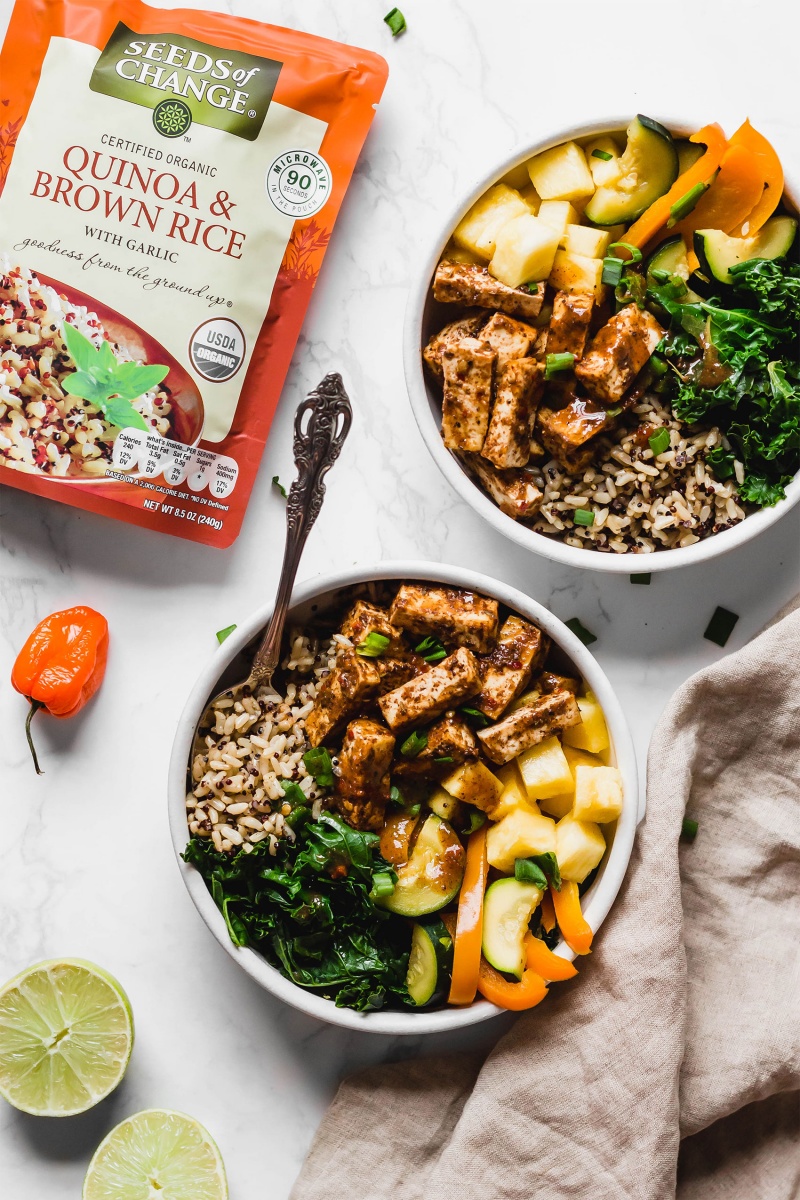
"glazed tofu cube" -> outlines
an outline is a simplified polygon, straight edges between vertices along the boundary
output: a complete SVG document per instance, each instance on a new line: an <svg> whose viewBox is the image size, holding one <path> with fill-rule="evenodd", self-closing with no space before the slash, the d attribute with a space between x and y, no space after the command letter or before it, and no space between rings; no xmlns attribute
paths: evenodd
<svg viewBox="0 0 800 1200"><path fill-rule="evenodd" d="M406 657L400 659L380 657L373 660L380 676L380 682L378 694L382 695L398 687L407 682L426 668L424 662L418 662L414 658Z"/></svg>
<svg viewBox="0 0 800 1200"><path fill-rule="evenodd" d="M549 671L543 671L537 680L537 685L543 694L561 690L567 690L577 696L580 686L580 681L575 678L559 675Z"/></svg>
<svg viewBox="0 0 800 1200"><path fill-rule="evenodd" d="M488 813L495 807L503 791L503 784L481 761L475 761L460 766L441 781L441 786L451 795Z"/></svg>
<svg viewBox="0 0 800 1200"><path fill-rule="evenodd" d="M562 291L591 293L599 304L605 298L605 286L602 282L603 263L601 259L587 257L564 249L559 249L555 256L549 279L551 286Z"/></svg>
<svg viewBox="0 0 800 1200"><path fill-rule="evenodd" d="M500 470L525 466L529 460L531 432L536 411L543 388L545 365L531 358L521 358L506 362L497 372L494 404L487 433L481 453L484 457Z"/></svg>
<svg viewBox="0 0 800 1200"><path fill-rule="evenodd" d="M498 233L510 220L521 215L529 215L530 210L517 190L501 183L490 188L471 208L455 229L453 239L456 245L487 261L493 256Z"/></svg>
<svg viewBox="0 0 800 1200"><path fill-rule="evenodd" d="M509 761L531 747L544 741L557 731L565 729L580 722L580 712L574 696L566 692L557 692L514 710L498 723L480 731L478 735L483 751L491 761L502 764Z"/></svg>
<svg viewBox="0 0 800 1200"><path fill-rule="evenodd" d="M504 513L514 519L529 518L535 515L541 505L543 494L528 474L523 469L511 469L500 472L480 456L468 456L467 463L489 495Z"/></svg>
<svg viewBox="0 0 800 1200"><path fill-rule="evenodd" d="M433 292L435 300L444 303L455 303L493 309L526 321L534 320L541 309L544 300L545 286L542 282L536 290L510 288L495 278L484 268L442 260L438 266L434 277Z"/></svg>
<svg viewBox="0 0 800 1200"><path fill-rule="evenodd" d="M388 655L399 653L404 650L401 631L391 624L387 611L358 599L348 612L340 629L340 633L351 641L356 649L364 643L371 632L389 639L384 653Z"/></svg>
<svg viewBox="0 0 800 1200"><path fill-rule="evenodd" d="M482 662L483 687L474 704L491 720L497 720L505 710L524 690L534 670L544 659L549 649L550 639L536 626L512 614L504 623L500 631L497 646L490 656Z"/></svg>
<svg viewBox="0 0 800 1200"><path fill-rule="evenodd" d="M622 172L619 164L620 150L616 143L608 136L601 136L588 143L585 148L587 163L596 187L611 186L620 178ZM600 158L593 154L594 150L600 151Z"/></svg>
<svg viewBox="0 0 800 1200"><path fill-rule="evenodd" d="M559 739L553 735L520 755L517 760L517 767L531 802L541 802L543 806L548 798L573 789L573 781L570 767Z"/></svg>
<svg viewBox="0 0 800 1200"><path fill-rule="evenodd" d="M554 297L548 335L547 353L572 353L577 360L581 357L584 351L594 307L594 297L592 293L574 293L559 291Z"/></svg>
<svg viewBox="0 0 800 1200"><path fill-rule="evenodd" d="M649 311L641 309L633 302L620 310L600 329L580 363L576 367L576 375L591 396L605 405L617 405L647 362L664 334L663 329Z"/></svg>
<svg viewBox="0 0 800 1200"><path fill-rule="evenodd" d="M480 688L480 675L477 661L471 651L461 647L440 663L378 699L378 703L384 718L394 733L432 721L444 711L473 696Z"/></svg>
<svg viewBox="0 0 800 1200"><path fill-rule="evenodd" d="M550 454L570 471L582 470L592 459L595 447L592 441L597 435L611 427L613 421L604 409L582 398L576 397L563 408L554 410L543 404L538 408L535 430Z"/></svg>
<svg viewBox="0 0 800 1200"><path fill-rule="evenodd" d="M582 883L601 861L605 852L605 840L602 832L597 824L579 821L570 815L562 818L555 827L556 843L555 851L561 874L563 879L577 883Z"/></svg>
<svg viewBox="0 0 800 1200"><path fill-rule="evenodd" d="M592 196L596 188L582 149L576 142L570 141L559 145L536 156L528 162L528 171L534 187L543 200L574 200Z"/></svg>
<svg viewBox="0 0 800 1200"><path fill-rule="evenodd" d="M564 741L571 746L596 754L602 753L610 745L607 727L603 713L598 701L590 692L584 697L579 697L577 701L581 716L581 724L566 731L564 735Z"/></svg>
<svg viewBox="0 0 800 1200"><path fill-rule="evenodd" d="M569 253L586 258L603 258L610 243L610 235L608 231L575 224L567 224L564 233L561 245Z"/></svg>
<svg viewBox="0 0 800 1200"><path fill-rule="evenodd" d="M316 747L331 737L361 708L376 696L380 685L380 675L374 661L357 654L354 649L344 648L338 653L336 661L329 675L324 677L319 687L313 708L306 719L306 735L312 747Z"/></svg>
<svg viewBox="0 0 800 1200"><path fill-rule="evenodd" d="M376 830L382 827L385 808L390 796L390 770L395 744L395 737L380 724L371 720L360 718L350 723L346 729L339 758L341 773L337 780L335 798L337 807L347 822L357 829Z"/></svg>
<svg viewBox="0 0 800 1200"><path fill-rule="evenodd" d="M487 654L496 644L498 625L498 602L457 588L404 584L399 589L391 605L389 616L392 623L415 637L437 636L444 643L466 647L480 654Z"/></svg>
<svg viewBox="0 0 800 1200"><path fill-rule="evenodd" d="M407 759L400 758L395 764L394 773L401 776L439 777L442 773L451 771L454 765L461 764L478 758L479 751L476 736L465 721L453 712L447 712L444 717L427 729L427 744L416 757Z"/></svg>
<svg viewBox="0 0 800 1200"><path fill-rule="evenodd" d="M497 355L497 369L501 368L509 360L525 358L538 339L539 331L532 326L509 317L501 313L495 313L481 330L481 340L488 344Z"/></svg>
<svg viewBox="0 0 800 1200"><path fill-rule="evenodd" d="M442 412L442 432L444 443L448 448L479 452L483 445L488 427L496 355L486 344L473 338L468 338L445 348L442 354L444 389Z"/></svg>
<svg viewBox="0 0 800 1200"><path fill-rule="evenodd" d="M572 815L578 820L602 824L617 820L622 811L623 801L621 774L617 768L609 766L596 766L578 765L575 770L575 798Z"/></svg>
<svg viewBox="0 0 800 1200"><path fill-rule="evenodd" d="M486 318L485 311L478 311L449 324L431 338L423 352L423 359L436 378L443 379L442 355L445 349L453 346L466 338L476 337L479 332Z"/></svg>
<svg viewBox="0 0 800 1200"><path fill-rule="evenodd" d="M559 233L559 239L564 237L568 224L579 222L579 215L571 203L565 200L543 200L539 209L539 217Z"/></svg>
<svg viewBox="0 0 800 1200"><path fill-rule="evenodd" d="M517 810L490 827L487 834L487 857L489 864L505 874L513 873L516 859L556 852L556 824L551 819L531 811Z"/></svg>
<svg viewBox="0 0 800 1200"><path fill-rule="evenodd" d="M516 289L524 284L546 280L551 270L561 235L543 220L527 212L507 223L498 233L494 254L489 265L489 272L508 287Z"/></svg>

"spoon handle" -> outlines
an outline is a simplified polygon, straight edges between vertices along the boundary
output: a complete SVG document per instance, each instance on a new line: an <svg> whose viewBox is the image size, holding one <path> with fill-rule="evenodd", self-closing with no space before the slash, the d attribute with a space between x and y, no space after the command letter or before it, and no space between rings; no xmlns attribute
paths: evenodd
<svg viewBox="0 0 800 1200"><path fill-rule="evenodd" d="M324 477L338 457L351 426L352 409L340 375L332 372L326 376L298 407L294 424L294 455L298 474L291 486L287 501L287 532L284 556L274 610L265 634L254 658L248 684L252 686L270 679L279 662L284 624L301 555L308 535L320 511L325 493Z"/></svg>

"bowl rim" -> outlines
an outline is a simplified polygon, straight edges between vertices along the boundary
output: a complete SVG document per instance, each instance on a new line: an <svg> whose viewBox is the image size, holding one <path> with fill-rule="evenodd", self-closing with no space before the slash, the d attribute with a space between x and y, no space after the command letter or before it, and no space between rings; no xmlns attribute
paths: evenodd
<svg viewBox="0 0 800 1200"><path fill-rule="evenodd" d="M423 367L423 317L433 275L442 252L458 222L489 186L532 156L570 139L623 131L633 117L630 113L565 127L539 141L519 143L480 176L467 195L450 207L443 222L437 223L435 233L428 238L420 272L410 287L405 314L403 337L403 362L407 394L423 441L439 469L461 498L497 531L527 551L568 566L614 574L628 574L646 570L651 573L675 569L713 559L748 542L786 515L800 500L800 471L786 488L786 498L771 508L761 509L745 518L739 525L710 536L692 545L644 554L616 554L572 547L531 529L503 513L466 472L452 452L442 442L439 422L433 415L434 396ZM654 117L676 136L687 136L699 127L684 117ZM796 182L786 164L788 155L781 153L784 170L784 195L800 198L800 182Z"/></svg>
<svg viewBox="0 0 800 1200"><path fill-rule="evenodd" d="M429 1013L384 1011L360 1013L340 1007L293 984L253 949L236 947L230 940L225 923L197 869L180 858L189 837L186 822L186 768L196 722L226 668L270 618L272 602L254 611L207 660L187 699L176 729L169 767L168 794L170 834L183 881L203 921L226 952L264 989L307 1015L344 1028L397 1036L452 1031L490 1019L504 1011L482 999L465 1008L444 1008ZM402 578L444 584L487 594L538 623L572 659L603 708L609 730L614 761L622 773L624 805L602 873L590 891L584 915L595 932L600 928L622 885L632 851L637 824L642 815L636 759L631 733L618 698L600 665L579 639L547 608L509 585L471 570L419 560L393 560L353 566L334 573L315 576L296 586L292 599L292 609L358 583ZM559 952L570 959L575 957L563 943Z"/></svg>

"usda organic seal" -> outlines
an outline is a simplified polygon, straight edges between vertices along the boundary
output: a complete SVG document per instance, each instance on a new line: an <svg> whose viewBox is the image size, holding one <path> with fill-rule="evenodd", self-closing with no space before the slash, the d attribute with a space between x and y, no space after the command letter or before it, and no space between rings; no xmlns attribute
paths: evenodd
<svg viewBox="0 0 800 1200"><path fill-rule="evenodd" d="M191 336L189 348L192 364L197 372L205 379L211 382L225 382L234 376L241 365L245 352L245 338L241 327L235 322L226 318L212 318L199 326Z"/></svg>
<svg viewBox="0 0 800 1200"><path fill-rule="evenodd" d="M321 156L306 150L290 150L285 152L273 162L266 173L265 184L267 192L272 202L279 211L292 217L307 217L316 213L324 206L330 194L332 179L330 168Z"/></svg>

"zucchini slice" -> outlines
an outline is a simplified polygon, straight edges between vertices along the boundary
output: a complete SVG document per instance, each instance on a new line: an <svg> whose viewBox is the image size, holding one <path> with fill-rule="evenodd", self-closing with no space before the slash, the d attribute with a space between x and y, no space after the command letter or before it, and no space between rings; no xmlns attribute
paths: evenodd
<svg viewBox="0 0 800 1200"><path fill-rule="evenodd" d="M682 236L677 235L662 242L647 260L646 265L647 282L650 287L657 281L652 279L652 270L665 270L671 275L677 275L685 281L689 279L690 269L686 247Z"/></svg>
<svg viewBox="0 0 800 1200"><path fill-rule="evenodd" d="M525 962L524 940L532 914L541 902L543 892L533 884L520 882L513 878L508 877L497 880L488 887L484 899L482 946L483 955L491 965L501 972L522 978Z"/></svg>
<svg viewBox="0 0 800 1200"><path fill-rule="evenodd" d="M707 148L701 143L697 143L693 142L688 139L681 139L675 143L678 156L679 174L683 174L705 153Z"/></svg>
<svg viewBox="0 0 800 1200"><path fill-rule="evenodd" d="M466 855L460 840L450 824L431 812L420 829L407 862L397 867L398 878L394 891L375 903L401 916L416 917L437 911L449 903L459 892L463 877Z"/></svg>
<svg viewBox="0 0 800 1200"><path fill-rule="evenodd" d="M449 990L452 971L453 941L444 924L438 918L414 924L406 980L410 1001L416 1007L422 1007L442 1001Z"/></svg>
<svg viewBox="0 0 800 1200"><path fill-rule="evenodd" d="M620 176L616 182L598 188L586 207L584 216L595 225L608 226L633 222L657 199L668 191L678 176L678 156L672 136L667 129L652 119L639 115L628 126L626 149L619 160Z"/></svg>
<svg viewBox="0 0 800 1200"><path fill-rule="evenodd" d="M769 219L753 238L740 238L732 237L719 230L707 229L694 231L694 249L704 273L722 283L731 284L730 268L742 262L758 259L777 259L785 256L791 248L797 232L797 220L788 216L777 216Z"/></svg>

